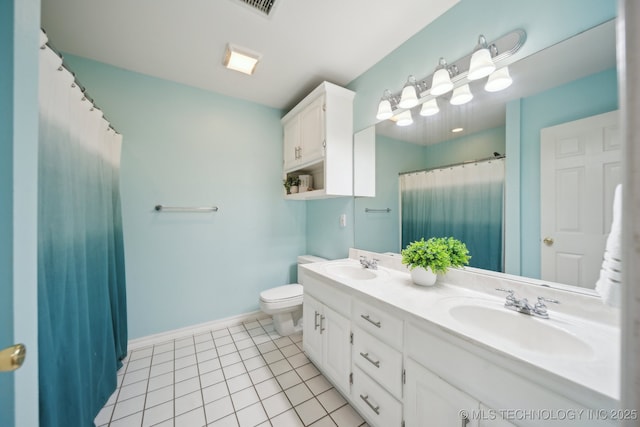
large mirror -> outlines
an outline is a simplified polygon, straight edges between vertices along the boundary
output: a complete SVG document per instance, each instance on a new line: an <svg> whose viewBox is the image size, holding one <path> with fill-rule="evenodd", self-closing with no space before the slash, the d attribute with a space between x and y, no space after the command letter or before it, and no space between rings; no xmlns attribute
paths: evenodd
<svg viewBox="0 0 640 427"><path fill-rule="evenodd" d="M376 197L356 197L354 204L355 232L355 247L373 251L398 253L402 248L399 175L405 172L429 169L491 157L496 153L505 156L505 172L502 258L499 271L537 279L549 280L542 271L542 251L545 231L541 230L541 203L542 193L540 179L545 166L540 160L540 136L542 129L617 110L618 100L615 47L615 24L612 20L515 62L509 66L513 84L504 91L492 93L471 86L475 97L470 103L456 107L440 101L440 114L430 117L422 117L418 114L420 105L413 110L414 124L401 128L390 120L376 124ZM588 248L593 260L602 260L604 238ZM604 194L603 212L611 211L611 198ZM551 281L574 284L559 275ZM595 287L595 279L591 285L578 284L586 289ZM451 133L453 128L464 128L461 133ZM611 215L604 214L605 222Z"/></svg>

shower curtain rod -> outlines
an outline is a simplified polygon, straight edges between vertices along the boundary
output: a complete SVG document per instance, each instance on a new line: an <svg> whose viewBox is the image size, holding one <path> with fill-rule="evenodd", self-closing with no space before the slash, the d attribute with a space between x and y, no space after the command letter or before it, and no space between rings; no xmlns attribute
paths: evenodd
<svg viewBox="0 0 640 427"><path fill-rule="evenodd" d="M64 58L62 54L57 49L56 50L48 39L44 44L40 46L40 49L44 49L47 47L52 50L55 54L59 56L62 61L62 63L59 69L61 72L63 68L66 70L73 76L74 80L74 84L78 86L82 93L84 97L91 103L93 107L101 110L96 104L93 99L86 91L86 87L81 84L78 80L74 72L71 71L64 63ZM105 116L103 111L103 117L109 124L108 128L112 129L116 134L120 134L112 125L110 120ZM46 31L41 27L41 31L46 35Z"/></svg>
<svg viewBox="0 0 640 427"><path fill-rule="evenodd" d="M507 155L494 155L494 156L481 159L465 161L446 165L440 166L424 169L402 172L398 174L400 176L414 173L427 172L440 169L444 169L459 166L475 163L479 163L486 162L494 160L505 159Z"/></svg>

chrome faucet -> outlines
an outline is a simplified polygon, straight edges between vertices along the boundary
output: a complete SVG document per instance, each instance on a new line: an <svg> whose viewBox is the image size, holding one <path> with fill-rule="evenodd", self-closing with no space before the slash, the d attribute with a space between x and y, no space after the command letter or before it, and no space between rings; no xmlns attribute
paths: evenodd
<svg viewBox="0 0 640 427"><path fill-rule="evenodd" d="M525 314L545 319L549 318L547 307L545 302L559 304L558 300L543 298L545 297L538 297L538 302L532 307L527 298L520 299L516 298L513 290L497 288L496 290L506 292L507 295L504 306L509 309Z"/></svg>
<svg viewBox="0 0 640 427"><path fill-rule="evenodd" d="M365 268L376 270L377 270L378 266L378 260L376 259L369 260L364 256L360 256L360 264Z"/></svg>

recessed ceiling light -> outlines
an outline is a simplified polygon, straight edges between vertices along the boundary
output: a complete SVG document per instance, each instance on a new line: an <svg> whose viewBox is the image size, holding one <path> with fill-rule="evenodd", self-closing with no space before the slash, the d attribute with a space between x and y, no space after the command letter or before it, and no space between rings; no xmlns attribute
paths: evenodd
<svg viewBox="0 0 640 427"><path fill-rule="evenodd" d="M451 130L451 132L456 133L462 132L464 129L461 127L457 127L459 128L455 128Z"/></svg>
<svg viewBox="0 0 640 427"><path fill-rule="evenodd" d="M223 61L223 65L229 69L241 72L245 74L252 75L258 62L261 58L262 55L245 48L239 47L230 43L228 43L226 48Z"/></svg>

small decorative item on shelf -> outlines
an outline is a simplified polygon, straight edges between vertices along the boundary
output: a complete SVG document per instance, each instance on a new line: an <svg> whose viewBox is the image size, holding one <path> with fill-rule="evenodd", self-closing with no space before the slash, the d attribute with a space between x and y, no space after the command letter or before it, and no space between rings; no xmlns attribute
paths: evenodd
<svg viewBox="0 0 640 427"><path fill-rule="evenodd" d="M283 184L286 190L287 194L293 194L298 193L298 187L300 184L300 180L298 176L294 176L292 175L287 177L287 178L283 180Z"/></svg>
<svg viewBox="0 0 640 427"><path fill-rule="evenodd" d="M437 274L445 274L449 267L460 267L468 264L470 257L469 253L464 243L452 237L433 237L425 241L423 237L420 241L415 241L409 244L406 248L402 250L402 263L407 265L411 272L413 283L423 286L431 286L435 284L437 279Z"/></svg>
<svg viewBox="0 0 640 427"><path fill-rule="evenodd" d="M313 176L311 175L299 175L300 182L299 187L299 192L313 191Z"/></svg>

